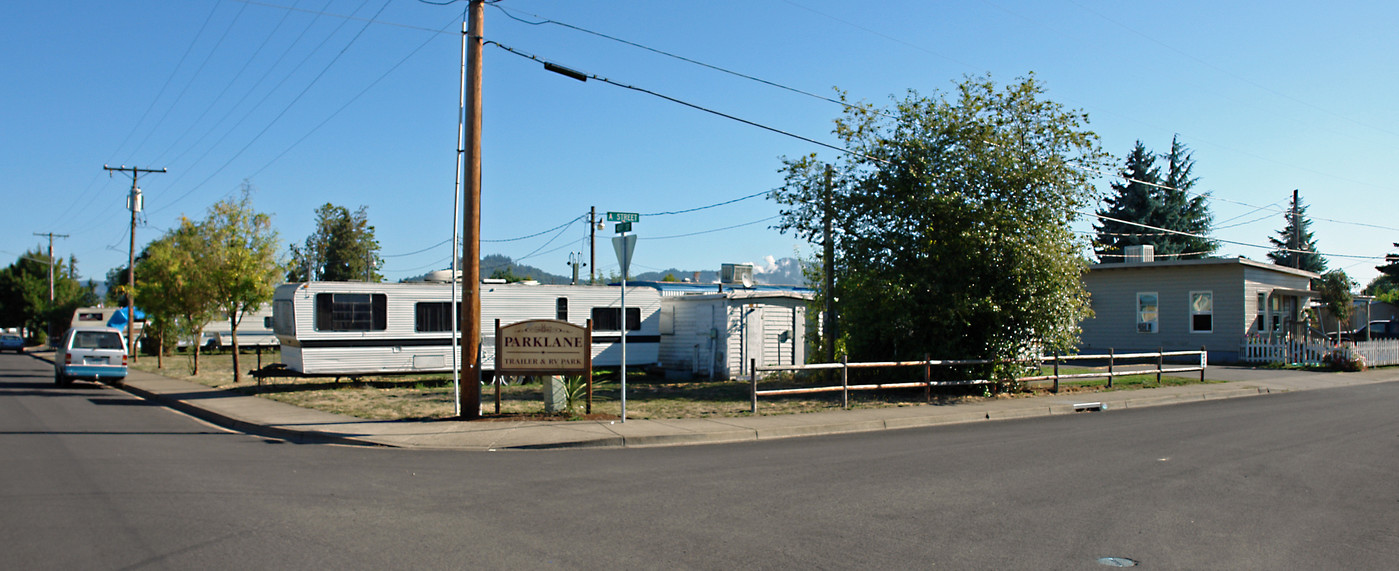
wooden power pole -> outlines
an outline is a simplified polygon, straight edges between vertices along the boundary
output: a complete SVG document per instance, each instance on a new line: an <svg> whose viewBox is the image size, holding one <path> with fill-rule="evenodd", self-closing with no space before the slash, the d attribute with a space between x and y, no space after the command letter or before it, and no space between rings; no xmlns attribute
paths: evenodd
<svg viewBox="0 0 1399 571"><path fill-rule="evenodd" d="M48 300L52 307L52 303L55 299L54 272L54 265L53 242L54 238L68 238L69 236L65 234L57 234L50 232L48 233L34 233L35 236L44 236L48 237L48 248L47 253L49 262L48 281Z"/></svg>
<svg viewBox="0 0 1399 571"><path fill-rule="evenodd" d="M462 328L461 361L463 368L462 389L459 393L461 418L468 420L480 418L481 343L482 339L480 299L480 200L482 176L481 148L484 0L469 0L466 106L464 168L463 270L461 279L463 302L460 309L460 323Z"/></svg>
<svg viewBox="0 0 1399 571"><path fill-rule="evenodd" d="M142 208L141 192L137 185L140 173L164 173L168 171L164 168L156 170L122 166L114 168L104 165L104 170L130 172L132 177L132 185L128 200L128 207L131 212L129 236L130 240L128 274L127 309L127 324L126 328L128 348L128 352L133 362L137 360L137 353L135 349L134 330L135 315L134 310L135 281L134 260L135 237L137 214Z"/></svg>

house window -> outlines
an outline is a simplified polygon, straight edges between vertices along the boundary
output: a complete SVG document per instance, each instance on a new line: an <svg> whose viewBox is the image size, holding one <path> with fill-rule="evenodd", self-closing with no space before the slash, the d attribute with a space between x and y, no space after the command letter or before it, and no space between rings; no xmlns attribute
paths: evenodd
<svg viewBox="0 0 1399 571"><path fill-rule="evenodd" d="M1140 333L1154 333L1158 332L1158 322L1159 318L1158 305L1158 301L1159 297L1157 292L1139 292L1137 295L1137 308L1136 317L1137 331Z"/></svg>
<svg viewBox="0 0 1399 571"><path fill-rule="evenodd" d="M556 319L562 321L568 321L568 298L564 297L561 297L556 299Z"/></svg>
<svg viewBox="0 0 1399 571"><path fill-rule="evenodd" d="M621 331L621 308L611 307L594 307L591 312L594 331ZM640 308L628 307L626 317L626 329L634 331L640 329Z"/></svg>
<svg viewBox="0 0 1399 571"><path fill-rule="evenodd" d="M323 331L381 331L386 329L386 295L380 294L318 293L316 297L316 310L315 329Z"/></svg>
<svg viewBox="0 0 1399 571"><path fill-rule="evenodd" d="M1212 292L1208 291L1201 292L1190 292L1190 325L1192 333L1213 333L1213 301Z"/></svg>
<svg viewBox="0 0 1399 571"><path fill-rule="evenodd" d="M1260 291L1257 295L1257 302L1256 309L1257 315L1255 329L1258 332L1265 332L1267 328L1267 294Z"/></svg>
<svg viewBox="0 0 1399 571"><path fill-rule="evenodd" d="M453 316L450 302L417 302L415 306L415 332L446 332L452 330L453 322ZM456 305L460 309L460 302Z"/></svg>

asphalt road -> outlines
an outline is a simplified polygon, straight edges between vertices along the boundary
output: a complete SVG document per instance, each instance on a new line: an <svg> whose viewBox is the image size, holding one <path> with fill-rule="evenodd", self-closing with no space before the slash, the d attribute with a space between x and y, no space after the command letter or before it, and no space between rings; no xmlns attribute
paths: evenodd
<svg viewBox="0 0 1399 571"><path fill-rule="evenodd" d="M1399 562L1399 382L1152 408L931 428L726 445L647 449L474 452L402 450L295 444L230 433L108 388L83 383L57 390L47 363L24 356L0 355L0 569L444 568L806 568L1101 569L1100 557L1125 557L1153 569L1393 569Z"/></svg>

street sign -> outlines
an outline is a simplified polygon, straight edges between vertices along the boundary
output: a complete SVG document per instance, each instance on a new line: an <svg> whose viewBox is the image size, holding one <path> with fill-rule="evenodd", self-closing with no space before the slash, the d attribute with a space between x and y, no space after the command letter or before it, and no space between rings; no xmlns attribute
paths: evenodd
<svg viewBox="0 0 1399 571"><path fill-rule="evenodd" d="M615 232L620 233L628 232L632 230L632 222L622 222L615 225Z"/></svg>
<svg viewBox="0 0 1399 571"><path fill-rule="evenodd" d="M629 268L635 248L637 236L633 235L619 236L612 239L614 247L620 267L622 276L626 276L629 272Z"/></svg>
<svg viewBox="0 0 1399 571"><path fill-rule="evenodd" d="M614 222L638 222L640 217L639 213L621 212L606 212L607 221Z"/></svg>

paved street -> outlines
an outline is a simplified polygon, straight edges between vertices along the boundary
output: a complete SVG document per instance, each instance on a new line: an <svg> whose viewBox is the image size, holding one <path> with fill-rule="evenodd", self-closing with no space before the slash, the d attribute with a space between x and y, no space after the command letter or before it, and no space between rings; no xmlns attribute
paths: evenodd
<svg viewBox="0 0 1399 571"><path fill-rule="evenodd" d="M714 445L626 449L477 452L297 444L225 431L115 390L86 383L56 390L48 363L26 356L0 355L0 530L6 538L0 568L613 568L937 568L1096 569L1100 557L1124 557L1156 569L1388 569L1399 556L1399 483L1399 383L1390 382L1157 407L900 430Z"/></svg>

